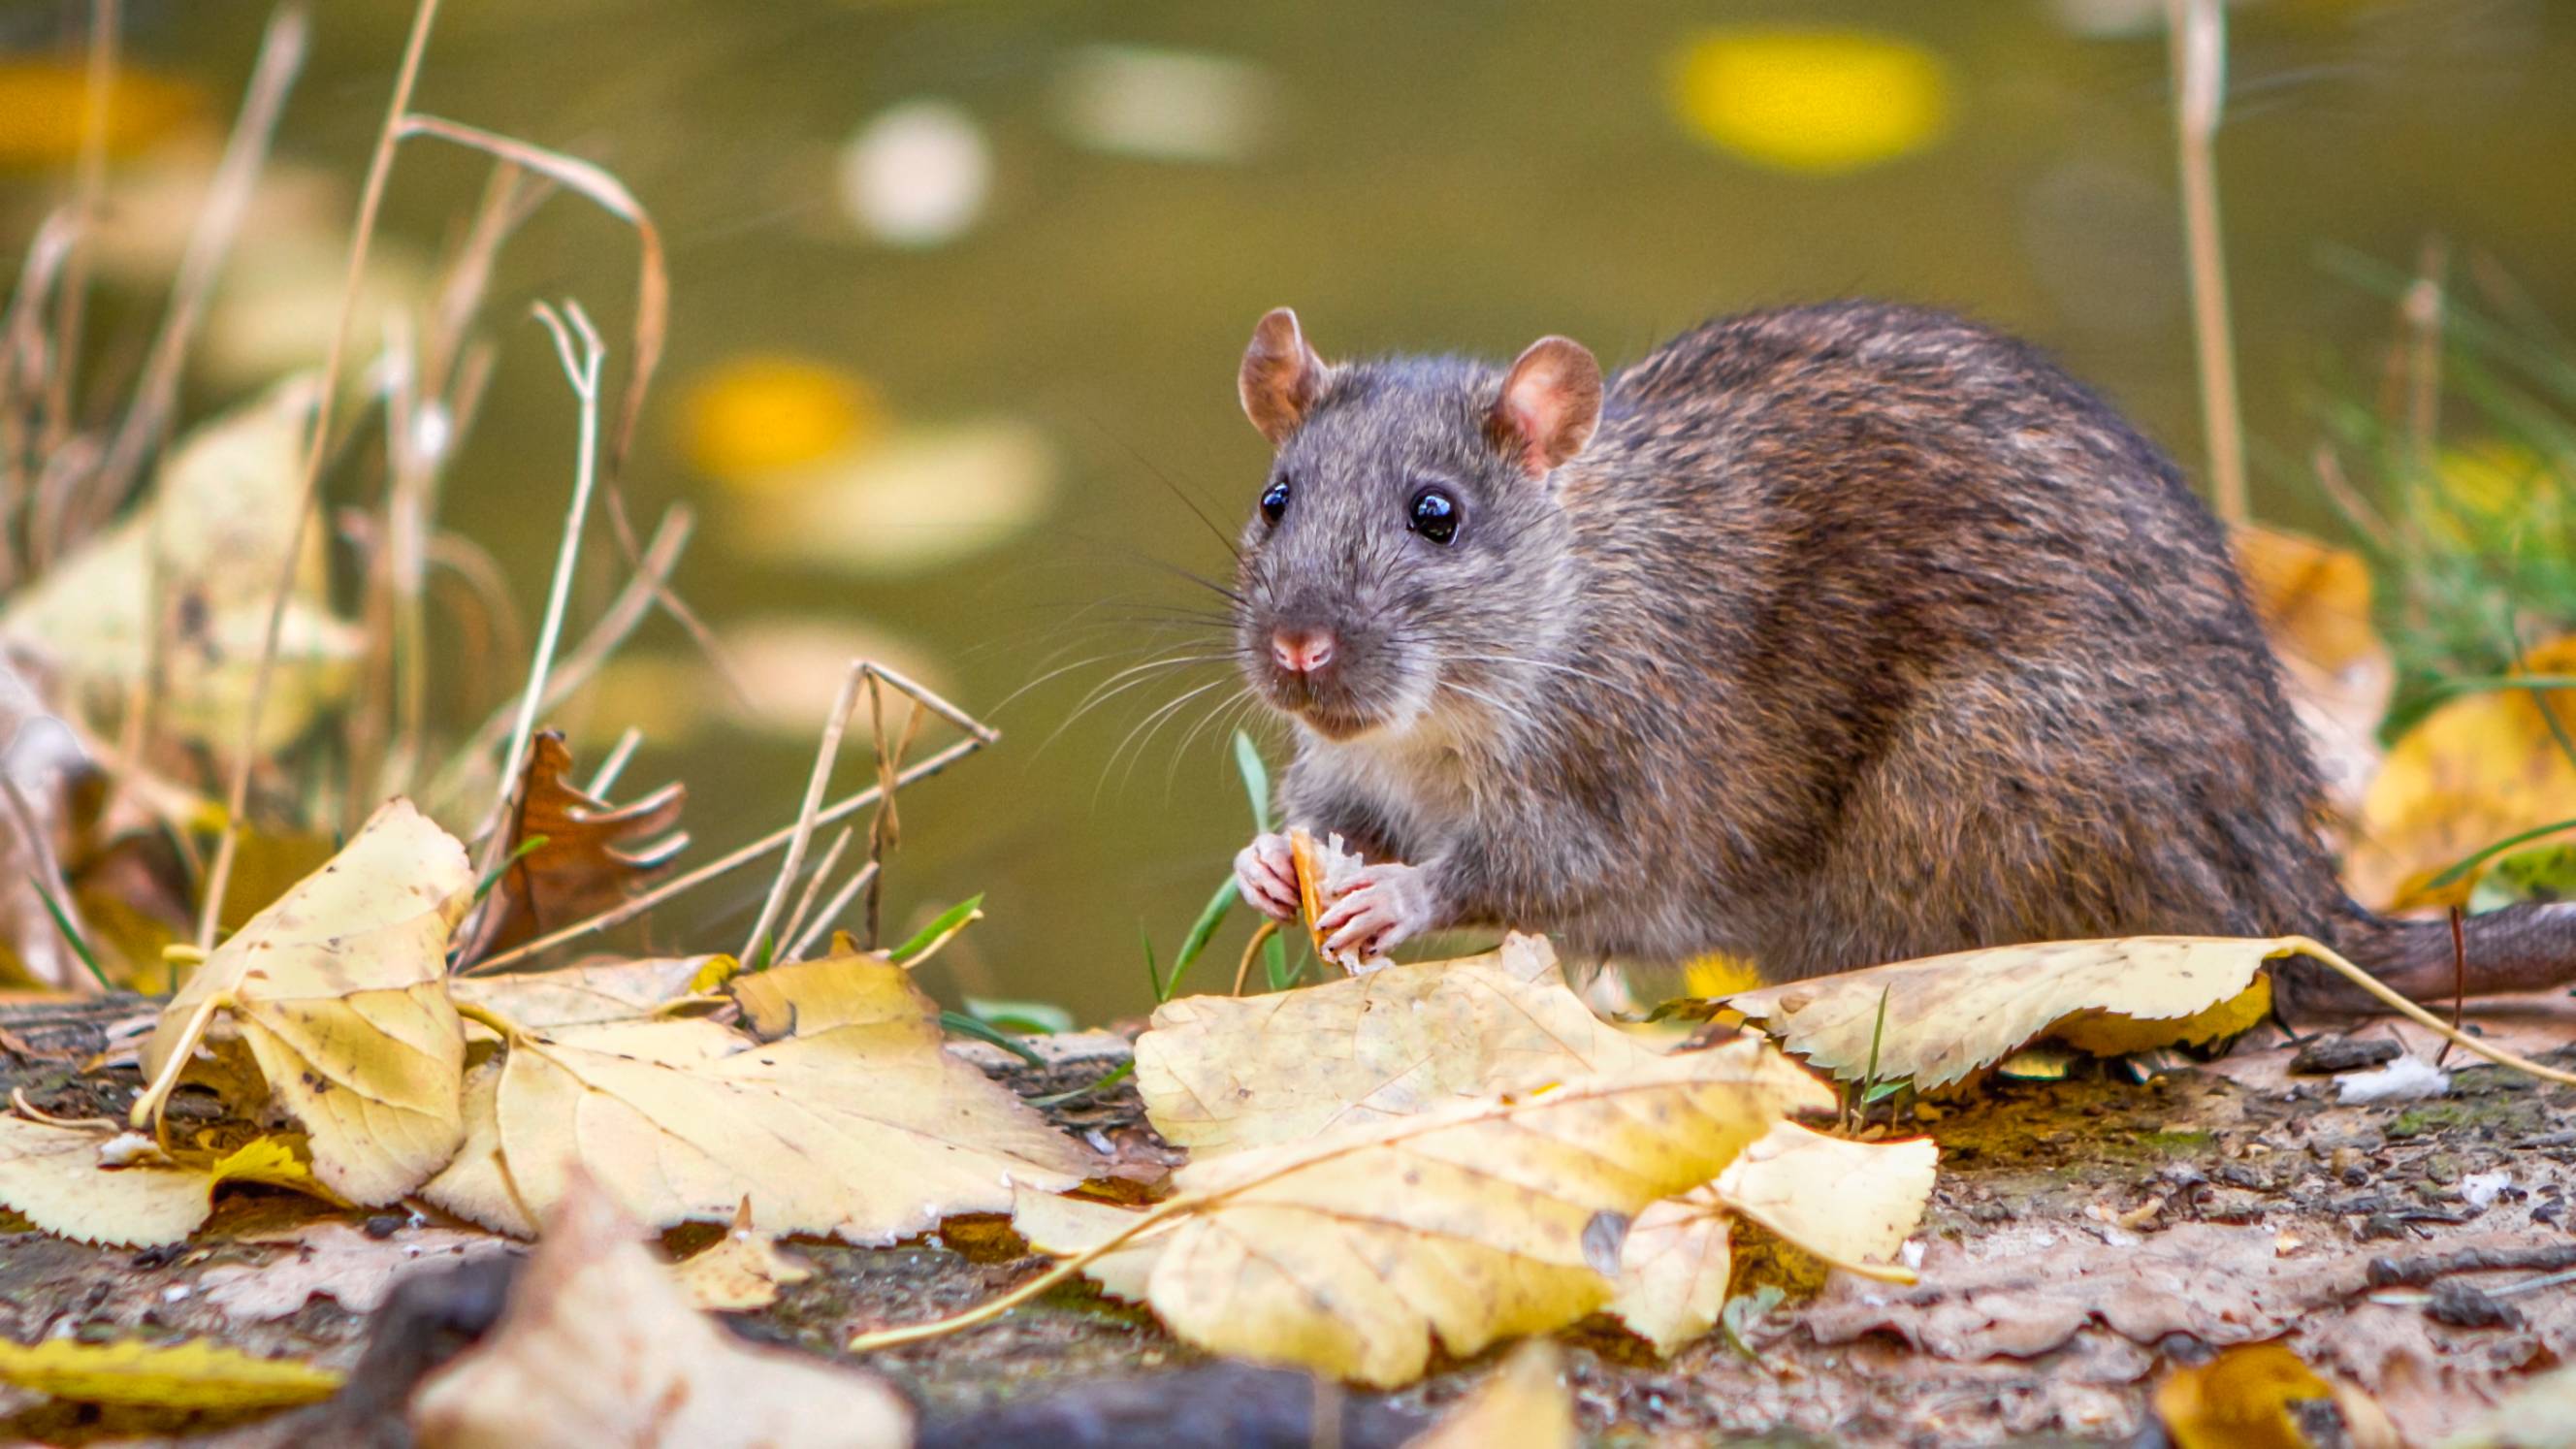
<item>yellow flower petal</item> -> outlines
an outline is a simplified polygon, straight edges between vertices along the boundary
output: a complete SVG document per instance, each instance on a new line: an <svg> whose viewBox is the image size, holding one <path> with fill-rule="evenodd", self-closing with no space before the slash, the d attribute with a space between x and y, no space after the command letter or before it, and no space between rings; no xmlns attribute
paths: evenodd
<svg viewBox="0 0 2576 1449"><path fill-rule="evenodd" d="M1738 27L1704 31L1681 50L1673 70L1672 103L1686 130L1717 149L1775 169L1814 175L1842 174L1882 163L1931 145L1945 135L1950 119L1949 77L1939 57L1908 42L1859 30Z"/></svg>

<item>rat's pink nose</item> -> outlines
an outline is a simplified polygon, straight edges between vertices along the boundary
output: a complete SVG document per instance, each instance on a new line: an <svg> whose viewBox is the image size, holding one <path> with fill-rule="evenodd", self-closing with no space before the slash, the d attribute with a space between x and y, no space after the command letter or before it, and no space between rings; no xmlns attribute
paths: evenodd
<svg viewBox="0 0 2576 1449"><path fill-rule="evenodd" d="M1332 661L1335 651L1335 637L1328 631L1320 629L1282 629L1273 632L1271 650L1274 660L1282 670L1295 675L1309 675L1323 668Z"/></svg>

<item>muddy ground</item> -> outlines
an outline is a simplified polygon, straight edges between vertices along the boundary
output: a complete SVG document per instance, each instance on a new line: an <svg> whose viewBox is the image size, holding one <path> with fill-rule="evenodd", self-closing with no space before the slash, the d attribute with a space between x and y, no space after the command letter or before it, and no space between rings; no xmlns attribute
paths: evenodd
<svg viewBox="0 0 2576 1449"><path fill-rule="evenodd" d="M2576 1287L2547 1277L2575 1265L2576 1093L2454 1055L2451 1093L2437 1100L2344 1106L2334 1078L2287 1073L2291 1052L2268 1027L2215 1063L2180 1063L2140 1084L2086 1063L2064 1081L1989 1081L1972 1099L1929 1107L1916 1125L1943 1148L1918 1287L1897 1288L1824 1273L1746 1231L1737 1292L1772 1283L1788 1296L1735 1345L1716 1335L1666 1362L1606 1322L1564 1335L1581 1413L1600 1443L1699 1442L1716 1433L1769 1443L2047 1443L2133 1439L2148 1422L2149 1390L2167 1369L2239 1342L2283 1336L2311 1364L2364 1389L2411 1442L2429 1440L2576 1343ZM347 1369L358 1362L372 1309L392 1277L495 1250L432 1212L344 1216L349 1229L318 1245L309 1201L256 1188L230 1189L201 1239L174 1251L101 1249L41 1234L0 1212L0 1332L17 1339L205 1336ZM872 1356L937 1423L1204 1363L1138 1310L1068 1287L978 1332ZM743 1336L831 1356L853 1328L937 1317L1007 1288L1039 1268L1000 1219L955 1219L937 1236L877 1251L799 1240L794 1248L823 1270L768 1309L731 1320ZM0 1080L50 1115L120 1114L138 1085L131 1069L79 1076L136 1002L0 1009ZM147 1432L313 1441L310 1427L96 1411L0 1392L0 1435L76 1444ZM1125 1083L1045 1110L1146 1182L1170 1162ZM1123 1057L1123 1041L1098 1033L1051 1043L1046 1070L973 1046L995 1075L1035 1099L1086 1085ZM2559 999L2477 1018L2493 1036L2563 1066L2576 1056L2576 1011ZM1488 1354L1392 1398L1380 1428L1454 1400L1490 1369ZM342 1429L402 1442L392 1416L361 1406ZM1137 1404L1178 1403L1193 1391L1152 1385ZM1241 1383L1201 1387L1245 1402Z"/></svg>

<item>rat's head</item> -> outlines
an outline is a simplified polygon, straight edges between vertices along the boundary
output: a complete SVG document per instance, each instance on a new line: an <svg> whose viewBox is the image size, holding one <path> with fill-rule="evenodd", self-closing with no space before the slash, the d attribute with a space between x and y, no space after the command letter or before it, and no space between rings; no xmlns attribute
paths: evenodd
<svg viewBox="0 0 2576 1449"><path fill-rule="evenodd" d="M1402 732L1445 703L1444 694L1508 711L1569 604L1568 529L1555 484L1556 470L1586 445L1600 417L1601 370L1590 352L1563 337L1542 338L1504 372L1456 359L1395 359L1329 366L1309 346L1292 311L1280 308L1262 318L1242 361L1238 387L1245 412L1276 450L1242 544L1236 616L1239 660L1260 697L1329 739L1350 740L1374 731Z"/></svg>

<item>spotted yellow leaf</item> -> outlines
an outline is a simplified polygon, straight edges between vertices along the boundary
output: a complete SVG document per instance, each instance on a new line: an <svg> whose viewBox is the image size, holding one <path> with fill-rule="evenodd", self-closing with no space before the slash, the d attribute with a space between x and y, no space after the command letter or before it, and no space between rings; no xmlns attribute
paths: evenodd
<svg viewBox="0 0 2576 1449"><path fill-rule="evenodd" d="M192 1410L243 1410L296 1405L329 1397L344 1380L341 1373L292 1360L262 1358L202 1339L162 1345L130 1339L96 1344L56 1338L29 1346L0 1338L0 1381L76 1402Z"/></svg>

